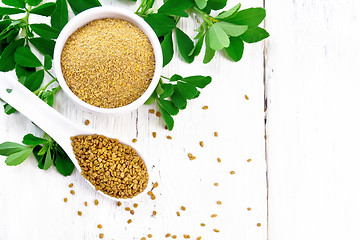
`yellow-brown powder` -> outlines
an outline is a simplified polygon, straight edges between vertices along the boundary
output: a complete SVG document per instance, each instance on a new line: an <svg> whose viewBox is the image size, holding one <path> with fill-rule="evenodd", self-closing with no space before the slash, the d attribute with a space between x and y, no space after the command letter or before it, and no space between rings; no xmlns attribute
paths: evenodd
<svg viewBox="0 0 360 240"><path fill-rule="evenodd" d="M68 39L65 44L61 56L61 67L64 78L71 91L82 100L89 104L103 108L115 108L127 105L139 98L147 89L153 77L155 68L155 56L151 43L145 34L141 29L127 21L115 18L107 18L95 20L76 30Z"/></svg>

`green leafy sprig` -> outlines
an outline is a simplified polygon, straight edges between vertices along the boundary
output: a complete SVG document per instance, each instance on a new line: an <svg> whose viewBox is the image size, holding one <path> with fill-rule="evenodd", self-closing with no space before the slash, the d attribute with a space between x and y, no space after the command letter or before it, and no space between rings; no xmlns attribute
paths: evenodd
<svg viewBox="0 0 360 240"><path fill-rule="evenodd" d="M183 78L182 76L176 74L169 78L162 76L158 85L156 89L145 104L149 105L155 101L159 108L163 118L169 130L172 130L174 126L174 120L172 116L178 115L179 111L185 109L187 105L187 101L196 98L200 95L200 91L197 89L202 89L210 83L212 79L210 76L191 76Z"/></svg>
<svg viewBox="0 0 360 240"><path fill-rule="evenodd" d="M53 165L55 166L59 173L65 176L69 176L74 170L74 165L64 151L55 141L45 134L43 138L37 137L31 134L28 134L24 136L22 143L25 145L12 142L5 142L0 145L0 155L7 156L5 163L9 166L15 166L20 164L26 159L27 159L32 152L38 162L38 166L40 169L47 170Z"/></svg>

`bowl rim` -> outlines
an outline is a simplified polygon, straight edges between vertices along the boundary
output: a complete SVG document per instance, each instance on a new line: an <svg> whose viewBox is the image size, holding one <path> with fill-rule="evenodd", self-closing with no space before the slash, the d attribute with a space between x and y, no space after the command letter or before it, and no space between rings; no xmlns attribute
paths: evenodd
<svg viewBox="0 0 360 240"><path fill-rule="evenodd" d="M67 23L58 36L54 50L54 68L56 76L61 87L67 96L84 109L91 112L107 114L117 114L135 110L146 102L147 100L152 94L156 88L161 76L163 62L163 58L161 46L157 36L154 31L146 21L134 13L126 9L119 7L99 6L101 7L95 7L84 11L78 14ZM68 38L79 28L94 20L105 18L117 18L125 20L135 25L141 29L149 39L154 51L155 59L155 68L153 77L147 89L138 99L127 105L116 108L102 108L89 104L82 100L71 91L63 76L61 66L61 54L64 46Z"/></svg>

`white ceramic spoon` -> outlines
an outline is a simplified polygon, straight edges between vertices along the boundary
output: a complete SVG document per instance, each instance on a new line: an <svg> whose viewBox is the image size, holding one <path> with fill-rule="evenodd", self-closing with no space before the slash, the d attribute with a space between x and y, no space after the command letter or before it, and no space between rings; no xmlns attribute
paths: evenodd
<svg viewBox="0 0 360 240"><path fill-rule="evenodd" d="M117 138L121 143L129 145L129 143L111 135L91 129L81 125L76 124L67 119L54 109L41 100L15 79L7 73L0 73L0 98L9 104L29 119L50 136L60 145L72 161L79 172L81 172L81 169L76 159L72 149L70 136L83 135L100 134L112 138ZM114 200L119 200L123 201L136 199L146 194L151 189L151 181L149 167L142 155L137 151L146 164L149 175L149 180L147 188L141 193L130 199L118 199L105 194L101 191L97 191L102 195ZM84 178L94 190L96 189L89 181Z"/></svg>

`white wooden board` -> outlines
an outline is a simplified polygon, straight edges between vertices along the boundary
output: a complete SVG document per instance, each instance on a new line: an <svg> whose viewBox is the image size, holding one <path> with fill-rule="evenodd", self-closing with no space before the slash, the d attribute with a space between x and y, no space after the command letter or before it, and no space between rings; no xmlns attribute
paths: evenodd
<svg viewBox="0 0 360 240"><path fill-rule="evenodd" d="M190 65L181 60L178 51L172 63L163 70L166 77L179 72L184 76L200 74L213 76L213 82L204 90L199 98L191 102L186 110L181 112L175 119L175 129L171 132L166 131L161 120L147 111L153 107L144 106L133 112L119 116L101 116L82 111L61 92L57 95L55 108L65 116L82 125L87 118L91 122L89 127L114 132L121 138L129 140L137 137L138 141L134 146L146 155L155 167L151 169L160 185L154 192L157 197L154 202L147 196L140 200L134 216L123 209L133 204L124 204L119 208L115 202L105 199L91 189L76 171L69 177L63 177L53 168L47 171L38 169L36 161L33 157L16 167L5 166L4 157L0 157L0 239L12 240L23 239L97 239L100 232L105 234L104 239L140 239L148 234L152 234L154 239L165 239L165 233L176 234L179 239L183 239L183 234L189 234L192 240L201 235L203 239L250 239L265 240L267 232L267 201L264 129L263 43L252 45L247 45L242 62L234 63L220 54L208 65L202 64L202 56ZM9 141L21 142L23 136L30 132L39 135L43 134L19 113L9 116L0 111L0 142ZM195 35L196 21L180 22L180 27L191 35ZM104 5L123 6L134 10L136 6L125 1L110 1L103 1ZM263 5L261 0L252 1L247 0L242 2L244 8ZM74 183L75 196L71 196L68 184ZM187 153L193 153L197 158L193 161L189 161ZM202 139L206 145L203 149L198 144ZM229 1L228 7L235 5L237 1ZM151 217L153 209L157 211L157 217ZM214 130L219 132L218 139L213 136ZM202 110L203 105L209 105L209 110ZM152 138L152 132L157 132L157 139ZM99 200L99 206L92 204L95 199ZM179 210L180 206L188 208L185 212ZM218 218L211 218L210 214L218 214ZM221 233L214 233L213 228L219 229ZM97 224L102 224L103 229L97 229ZM128 219L134 220L130 225L126 223ZM166 139L166 135L171 135L173 140ZM229 175L232 170L236 171L236 175ZM63 202L64 197L68 197L68 203ZM215 203L219 200L223 202L221 206ZM82 217L77 215L77 211L82 211ZM176 216L177 211L181 211L181 217ZM212 186L216 182L220 183L219 187ZM221 163L216 162L218 157L222 159ZM88 201L88 207L84 206L84 201ZM206 227L201 227L199 223L205 223ZM245 99L244 94L249 96L250 100ZM257 223L261 223L262 227L257 227Z"/></svg>

